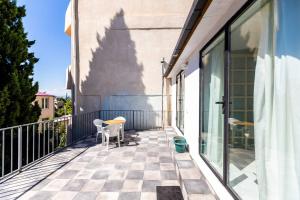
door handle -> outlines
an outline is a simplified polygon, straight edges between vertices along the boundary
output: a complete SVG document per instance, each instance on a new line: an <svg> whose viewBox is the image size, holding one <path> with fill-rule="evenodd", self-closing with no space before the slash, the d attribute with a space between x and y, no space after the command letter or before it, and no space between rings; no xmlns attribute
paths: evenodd
<svg viewBox="0 0 300 200"><path fill-rule="evenodd" d="M225 98L226 97L222 96L222 101L218 101L214 103L217 104L221 104L222 106L222 114L225 114Z"/></svg>
<svg viewBox="0 0 300 200"><path fill-rule="evenodd" d="M223 101L219 101L221 102L215 102L215 104L220 104L224 105L226 103ZM232 103L233 102L229 102L230 106Z"/></svg>

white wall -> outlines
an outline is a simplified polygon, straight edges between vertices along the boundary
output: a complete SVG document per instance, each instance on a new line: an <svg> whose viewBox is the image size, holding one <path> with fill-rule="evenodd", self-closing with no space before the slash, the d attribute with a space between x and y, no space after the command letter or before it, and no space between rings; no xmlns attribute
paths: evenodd
<svg viewBox="0 0 300 200"><path fill-rule="evenodd" d="M184 136L186 139L190 150L190 154L195 161L199 167L201 171L205 176L213 189L220 198L221 199L233 199L226 189L202 159L199 154L199 115L199 108L200 96L199 92L200 82L199 55L196 51L190 58L188 62L187 68L185 70L185 101L184 132ZM178 134L181 135L181 132L177 129L176 124L176 77L175 72L172 78L172 108L174 112L172 114L172 125Z"/></svg>
<svg viewBox="0 0 300 200"><path fill-rule="evenodd" d="M185 70L185 100L184 135L189 145L191 155L210 184L220 199L234 199L227 190L202 159L199 154L199 105L200 101L199 86L200 79L199 58L199 52L203 47L234 14L244 4L245 0L220 0L218 1L213 1L206 13L194 32L193 36L192 36L178 60L169 76L172 78L172 84L171 88L172 96L172 125L178 134L181 135L181 133L176 126L176 76L183 67L181 67L187 64Z"/></svg>

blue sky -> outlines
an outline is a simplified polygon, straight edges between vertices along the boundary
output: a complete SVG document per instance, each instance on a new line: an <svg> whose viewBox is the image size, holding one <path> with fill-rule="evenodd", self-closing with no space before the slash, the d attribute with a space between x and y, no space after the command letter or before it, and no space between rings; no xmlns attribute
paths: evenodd
<svg viewBox="0 0 300 200"><path fill-rule="evenodd" d="M26 5L26 12L27 16L23 19L24 26L30 40L36 40L35 44L31 49L35 54L35 56L41 60L35 65L34 74L34 80L39 82L39 91L48 91L46 92L59 96L65 96L67 90L65 90L65 84L66 80L65 73L67 67L70 63L70 37L64 33L64 24L65 14L69 1L70 0L18 0L18 5Z"/></svg>

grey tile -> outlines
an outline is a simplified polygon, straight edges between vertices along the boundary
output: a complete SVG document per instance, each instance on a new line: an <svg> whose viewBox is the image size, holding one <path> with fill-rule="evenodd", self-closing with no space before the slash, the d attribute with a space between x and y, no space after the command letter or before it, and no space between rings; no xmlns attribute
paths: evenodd
<svg viewBox="0 0 300 200"><path fill-rule="evenodd" d="M167 141L162 140L157 142L160 144L167 144Z"/></svg>
<svg viewBox="0 0 300 200"><path fill-rule="evenodd" d="M161 176L162 180L177 180L177 175L175 171L176 170L169 170L165 171L161 171Z"/></svg>
<svg viewBox="0 0 300 200"><path fill-rule="evenodd" d="M158 152L150 151L152 152L148 152L147 155L148 156L154 157L159 156L159 152Z"/></svg>
<svg viewBox="0 0 300 200"><path fill-rule="evenodd" d="M107 170L99 170L97 171L93 174L92 179L107 179L109 176L111 172Z"/></svg>
<svg viewBox="0 0 300 200"><path fill-rule="evenodd" d="M195 165L193 161L187 160L178 160L177 163L179 168L191 168L195 167Z"/></svg>
<svg viewBox="0 0 300 200"><path fill-rule="evenodd" d="M83 156L77 161L80 162L89 162L95 157L89 156Z"/></svg>
<svg viewBox="0 0 300 200"><path fill-rule="evenodd" d="M165 146L167 147L159 147L159 152L169 152L170 151L169 147Z"/></svg>
<svg viewBox="0 0 300 200"><path fill-rule="evenodd" d="M104 185L102 189L102 192L117 192L121 190L123 185L123 182L125 181L115 180L107 180Z"/></svg>
<svg viewBox="0 0 300 200"><path fill-rule="evenodd" d="M173 161L171 157L172 156L160 156L159 159L160 162L163 163L172 163Z"/></svg>
<svg viewBox="0 0 300 200"><path fill-rule="evenodd" d="M45 179L35 185L31 190L36 191L36 190L40 190L45 186L53 180L50 179Z"/></svg>
<svg viewBox="0 0 300 200"><path fill-rule="evenodd" d="M183 180L183 183L185 187L188 194L207 194L211 193L209 188L206 182L202 179L200 179L195 180Z"/></svg>
<svg viewBox="0 0 300 200"><path fill-rule="evenodd" d="M157 180L145 180L143 181L142 190L144 192L155 192L156 190L156 186L160 186L161 185L161 181Z"/></svg>
<svg viewBox="0 0 300 200"><path fill-rule="evenodd" d="M97 196L97 193L95 192L80 192L72 199L75 200L95 200Z"/></svg>
<svg viewBox="0 0 300 200"><path fill-rule="evenodd" d="M181 168L191 168L195 167L195 165L193 161L189 160L178 160L177 163L178 167Z"/></svg>
<svg viewBox="0 0 300 200"><path fill-rule="evenodd" d="M115 169L120 170L125 170L129 168L130 164L126 163L116 163L115 165Z"/></svg>
<svg viewBox="0 0 300 200"><path fill-rule="evenodd" d="M96 155L99 156L108 156L110 153L110 151L101 151Z"/></svg>
<svg viewBox="0 0 300 200"><path fill-rule="evenodd" d="M160 168L160 163L146 163L145 168L145 170L159 170Z"/></svg>
<svg viewBox="0 0 300 200"><path fill-rule="evenodd" d="M119 196L118 200L140 200L141 193L139 192L121 192Z"/></svg>
<svg viewBox="0 0 300 200"><path fill-rule="evenodd" d="M126 157L134 156L135 154L135 152L133 151L125 151L125 153L124 151L122 155Z"/></svg>
<svg viewBox="0 0 300 200"><path fill-rule="evenodd" d="M41 191L37 192L33 197L32 195L31 199L38 200L47 200L52 198L55 194L55 192L44 191Z"/></svg>
<svg viewBox="0 0 300 200"><path fill-rule="evenodd" d="M65 170L55 178L62 179L71 179L80 171L78 170Z"/></svg>
<svg viewBox="0 0 300 200"><path fill-rule="evenodd" d="M100 167L101 165L102 167L103 161L99 159L99 160L94 159L93 161L88 163L85 168L88 169L96 169Z"/></svg>
<svg viewBox="0 0 300 200"><path fill-rule="evenodd" d="M137 147L136 152L147 152L148 149L145 147Z"/></svg>
<svg viewBox="0 0 300 200"><path fill-rule="evenodd" d="M81 179L73 179L75 180L71 180L61 189L64 191L80 191L82 187L86 184L87 180Z"/></svg>
<svg viewBox="0 0 300 200"><path fill-rule="evenodd" d="M136 155L133 159L134 162L145 162L146 160L146 156Z"/></svg>
<svg viewBox="0 0 300 200"><path fill-rule="evenodd" d="M140 179L142 180L144 175L144 171L140 170L132 170L128 171L128 173L126 179Z"/></svg>
<svg viewBox="0 0 300 200"><path fill-rule="evenodd" d="M158 149L159 149L157 144L155 143L149 143L148 146L148 152L159 152L157 151L155 150Z"/></svg>

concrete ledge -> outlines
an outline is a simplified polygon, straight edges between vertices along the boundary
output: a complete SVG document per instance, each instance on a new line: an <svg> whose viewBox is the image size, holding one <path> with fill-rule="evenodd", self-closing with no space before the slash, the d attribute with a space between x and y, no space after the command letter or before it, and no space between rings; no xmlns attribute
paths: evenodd
<svg viewBox="0 0 300 200"><path fill-rule="evenodd" d="M208 183L206 179L202 174L200 170L193 160L188 152L184 153L178 153L175 151L175 147L173 143L173 137L177 135L172 128L166 128L165 131L166 135L166 139L168 143L171 150L173 162L174 162L176 172L179 179L179 183L181 187L182 193L185 200L197 200L201 199L210 200L214 200L219 199Z"/></svg>

